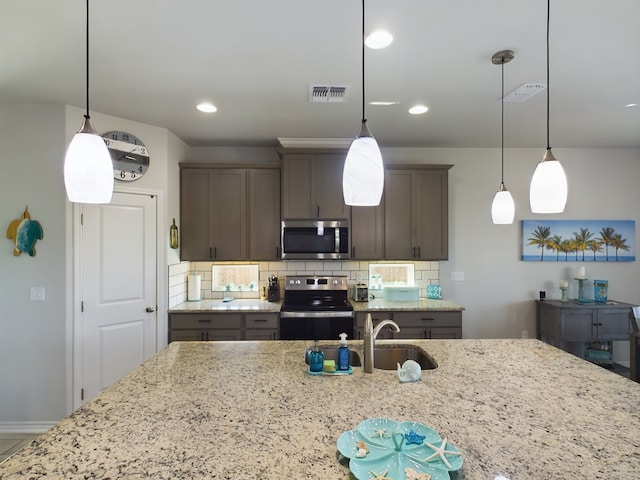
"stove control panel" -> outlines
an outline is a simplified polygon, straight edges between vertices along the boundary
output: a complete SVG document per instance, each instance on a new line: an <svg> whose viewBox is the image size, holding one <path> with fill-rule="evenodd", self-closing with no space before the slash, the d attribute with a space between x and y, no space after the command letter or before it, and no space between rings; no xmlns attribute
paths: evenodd
<svg viewBox="0 0 640 480"><path fill-rule="evenodd" d="M285 290L347 290L348 286L348 276L287 276L285 282Z"/></svg>

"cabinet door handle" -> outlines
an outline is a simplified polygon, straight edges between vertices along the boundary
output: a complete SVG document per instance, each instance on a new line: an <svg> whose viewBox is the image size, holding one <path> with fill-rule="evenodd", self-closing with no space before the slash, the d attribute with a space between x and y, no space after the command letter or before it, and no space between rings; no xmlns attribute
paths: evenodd
<svg viewBox="0 0 640 480"><path fill-rule="evenodd" d="M278 259L280 257L279 252L279 247L276 247L275 250L275 258Z"/></svg>
<svg viewBox="0 0 640 480"><path fill-rule="evenodd" d="M213 257L213 250L210 246L209 256L211 260Z"/></svg>
<svg viewBox="0 0 640 480"><path fill-rule="evenodd" d="M217 257L217 247L214 247L213 250L213 258L216 259Z"/></svg>
<svg viewBox="0 0 640 480"><path fill-rule="evenodd" d="M205 339L205 332L201 332L201 341L204 341Z"/></svg>
<svg viewBox="0 0 640 480"><path fill-rule="evenodd" d="M319 218L320 216L320 207L321 206L317 205L317 212L316 217Z"/></svg>
<svg viewBox="0 0 640 480"><path fill-rule="evenodd" d="M356 251L356 247L354 246L352 246L352 258L356 258L355 251Z"/></svg>
<svg viewBox="0 0 640 480"><path fill-rule="evenodd" d="M212 320L210 319L198 319L198 322L201 323L211 323Z"/></svg>
<svg viewBox="0 0 640 480"><path fill-rule="evenodd" d="M421 258L421 248L422 247L418 246L418 253L417 258Z"/></svg>
<svg viewBox="0 0 640 480"><path fill-rule="evenodd" d="M416 248L414 245L413 250L412 258L415 258L416 256Z"/></svg>

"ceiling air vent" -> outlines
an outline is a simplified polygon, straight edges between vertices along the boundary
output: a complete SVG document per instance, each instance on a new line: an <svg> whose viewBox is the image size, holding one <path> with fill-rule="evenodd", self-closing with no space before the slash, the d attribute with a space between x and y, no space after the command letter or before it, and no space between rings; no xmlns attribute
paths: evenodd
<svg viewBox="0 0 640 480"><path fill-rule="evenodd" d="M346 100L348 91L348 86L344 85L336 85L332 86L328 85L310 85L309 94L309 101L314 103L319 102L343 102Z"/></svg>
<svg viewBox="0 0 640 480"><path fill-rule="evenodd" d="M525 84L519 87L515 90L503 97L505 102L523 102L546 88L546 85L541 83L528 83L530 84Z"/></svg>

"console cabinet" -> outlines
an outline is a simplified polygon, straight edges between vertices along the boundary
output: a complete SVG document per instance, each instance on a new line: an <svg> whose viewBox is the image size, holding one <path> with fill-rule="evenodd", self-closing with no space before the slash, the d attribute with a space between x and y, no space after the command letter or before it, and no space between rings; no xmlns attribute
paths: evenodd
<svg viewBox="0 0 640 480"><path fill-rule="evenodd" d="M629 314L632 305L620 302L581 305L571 301L565 302L554 300L536 301L537 338L568 351L576 351L569 343L574 342L582 342L624 340L629 340L630 329Z"/></svg>
<svg viewBox="0 0 640 480"><path fill-rule="evenodd" d="M169 335L168 342L177 341L228 341L251 340L278 340L278 313L206 313L196 312L194 313L169 313Z"/></svg>
<svg viewBox="0 0 640 480"><path fill-rule="evenodd" d="M429 310L427 311L382 311L371 312L374 328L381 320L389 319L398 324L400 331L396 333L385 327L376 338L391 339L457 339L462 338L462 311L437 311ZM356 312L356 339L363 339L363 332L367 312Z"/></svg>

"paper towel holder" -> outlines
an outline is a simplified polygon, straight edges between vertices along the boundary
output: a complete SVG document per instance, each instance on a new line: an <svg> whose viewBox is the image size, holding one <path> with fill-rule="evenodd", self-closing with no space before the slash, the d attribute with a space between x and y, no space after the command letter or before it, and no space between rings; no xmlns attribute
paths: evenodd
<svg viewBox="0 0 640 480"><path fill-rule="evenodd" d="M187 276L187 301L201 301L201 275L193 273Z"/></svg>

